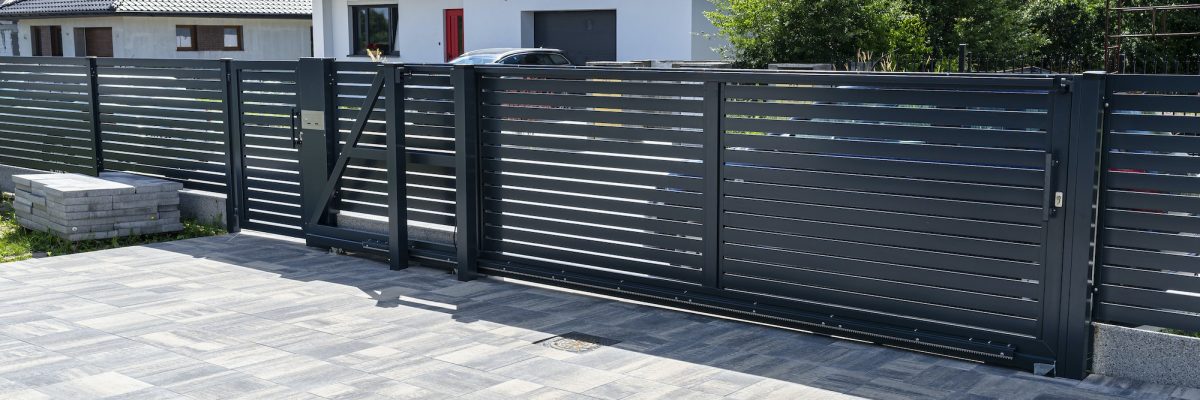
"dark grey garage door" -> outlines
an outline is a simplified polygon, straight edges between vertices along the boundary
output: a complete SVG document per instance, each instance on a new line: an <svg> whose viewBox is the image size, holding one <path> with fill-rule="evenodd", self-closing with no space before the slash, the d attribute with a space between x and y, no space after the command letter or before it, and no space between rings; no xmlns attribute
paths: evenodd
<svg viewBox="0 0 1200 400"><path fill-rule="evenodd" d="M562 49L575 65L582 65L589 61L616 61L616 13L613 9L599 11L570 11L536 12L534 16L535 47Z"/></svg>

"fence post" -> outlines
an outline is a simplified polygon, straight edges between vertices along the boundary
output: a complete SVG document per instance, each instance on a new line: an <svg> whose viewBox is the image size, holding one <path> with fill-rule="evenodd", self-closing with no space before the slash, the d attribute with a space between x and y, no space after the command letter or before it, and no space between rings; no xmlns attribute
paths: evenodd
<svg viewBox="0 0 1200 400"><path fill-rule="evenodd" d="M706 287L717 289L721 288L720 278L721 250L723 178L722 177L724 148L723 143L723 93L724 83L719 81L705 82L704 110L704 201L703 271L702 280Z"/></svg>
<svg viewBox="0 0 1200 400"><path fill-rule="evenodd" d="M301 213L303 217L302 228L308 232L309 217L317 207L327 207L321 191L332 171L333 165L336 160L338 147L336 121L336 109L333 105L336 97L336 72L333 58L301 58L297 70L297 104L300 114L300 142L299 153L301 180ZM320 223L324 225L336 225L335 215L325 212ZM337 196L336 191L334 197L328 204L335 205ZM316 244L309 241L308 245L312 246Z"/></svg>
<svg viewBox="0 0 1200 400"><path fill-rule="evenodd" d="M392 270L400 270L408 267L409 257L407 198L407 157L405 135L405 106L404 108L406 69L401 65L388 64L380 67L385 76L386 120L387 172L389 245L389 262Z"/></svg>
<svg viewBox="0 0 1200 400"><path fill-rule="evenodd" d="M1106 99L1105 72L1088 72L1076 77L1073 84L1069 156L1065 213L1064 252L1059 324L1058 355L1055 368L1056 376L1077 379L1086 377L1091 356L1092 314L1092 283L1095 260L1095 242L1097 233L1093 227L1097 217L1100 176L1102 172L1103 120Z"/></svg>
<svg viewBox="0 0 1200 400"><path fill-rule="evenodd" d="M243 214L243 150L241 134L240 97L240 79L233 67L231 58L221 59L221 71L225 84L223 100L224 106L224 132L227 146L226 157L227 180L226 215L226 224L228 232L235 233L240 231Z"/></svg>
<svg viewBox="0 0 1200 400"><path fill-rule="evenodd" d="M454 98L456 155L455 159L456 175L456 232L455 239L457 258L457 266L455 271L459 280L466 281L476 279L478 272L478 258L481 242L482 208L482 171L480 167L480 148L481 144L479 123L478 78L474 65L455 65L452 74L452 83L455 89Z"/></svg>
<svg viewBox="0 0 1200 400"><path fill-rule="evenodd" d="M100 105L98 83L97 57L87 57L87 66L89 82L88 87L89 102L88 105L93 149L92 158L92 175L97 176L104 170L102 135L102 130L100 118Z"/></svg>
<svg viewBox="0 0 1200 400"><path fill-rule="evenodd" d="M966 64L967 44L959 44L958 51L958 72L961 73L966 72Z"/></svg>

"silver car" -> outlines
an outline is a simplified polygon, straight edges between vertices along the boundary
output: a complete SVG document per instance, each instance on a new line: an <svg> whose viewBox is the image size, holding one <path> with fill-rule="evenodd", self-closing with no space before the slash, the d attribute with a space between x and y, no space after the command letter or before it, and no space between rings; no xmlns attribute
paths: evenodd
<svg viewBox="0 0 1200 400"><path fill-rule="evenodd" d="M470 51L450 61L449 64L469 64L473 65L482 64L534 65L549 66L567 66L572 65L570 61L561 50L540 48L493 48Z"/></svg>

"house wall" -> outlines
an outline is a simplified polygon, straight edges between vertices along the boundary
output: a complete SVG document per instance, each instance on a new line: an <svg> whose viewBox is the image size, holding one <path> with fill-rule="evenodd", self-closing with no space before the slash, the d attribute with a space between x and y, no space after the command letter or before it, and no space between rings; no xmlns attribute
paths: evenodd
<svg viewBox="0 0 1200 400"><path fill-rule="evenodd" d="M340 59L367 60L367 57L353 56L351 30L350 7L358 5L387 4L398 4L397 45L399 56L389 56L388 61L416 63L439 63L444 61L444 9L463 8L463 0L394 0L390 1L372 0L315 0L314 11L315 29L318 24L322 35L318 35L320 40L316 47L316 54ZM471 36L467 33L468 47Z"/></svg>
<svg viewBox="0 0 1200 400"><path fill-rule="evenodd" d="M114 56L122 58L149 58L204 59L229 58L251 60L291 60L311 55L311 20L305 19L194 18L190 17L135 17L113 16L100 17L28 19L19 21L19 45L22 56L32 55L31 26L61 26L63 35L63 55L68 57L75 56L75 28L102 27L111 27L113 31ZM176 51L175 29L177 25L243 25L244 51Z"/></svg>
<svg viewBox="0 0 1200 400"><path fill-rule="evenodd" d="M533 11L593 10L617 10L617 58L621 60L649 59L664 60L710 60L719 58L710 48L713 41L697 36L693 32L710 32L715 30L700 12L711 7L705 0L392 0L314 0L314 26L317 30L316 54L340 59L361 60L366 58L351 56L350 6L373 4L399 4L398 46L399 56L388 60L415 63L439 63L444 61L444 32L443 9L463 8L465 20L465 43L467 50L500 47L529 47L533 40Z"/></svg>

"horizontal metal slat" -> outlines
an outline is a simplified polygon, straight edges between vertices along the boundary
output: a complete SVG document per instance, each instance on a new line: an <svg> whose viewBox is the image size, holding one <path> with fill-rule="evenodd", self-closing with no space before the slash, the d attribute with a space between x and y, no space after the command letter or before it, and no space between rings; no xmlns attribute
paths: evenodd
<svg viewBox="0 0 1200 400"><path fill-rule="evenodd" d="M630 112L575 109L482 105L480 109L480 115L485 118L504 119L558 121L567 121L606 124L630 125L652 127L667 127L693 129L703 129L705 122L700 116L673 114L637 113Z"/></svg>
<svg viewBox="0 0 1200 400"><path fill-rule="evenodd" d="M903 141L982 147L1033 149L1044 149L1048 143L1044 132L1012 130L984 129L964 127L901 125L827 120L791 120L751 118L733 118L725 117L723 121L723 128L728 132L758 132L778 134L811 135Z"/></svg>
<svg viewBox="0 0 1200 400"><path fill-rule="evenodd" d="M918 105L961 108L965 107L984 108L1015 109L1019 110L1048 108L1049 101L1045 93L1030 93L989 91L898 89L886 87L849 86L833 87L772 86L756 85L726 85L723 90L724 98L730 99L775 100L850 103L888 104L897 105Z"/></svg>
<svg viewBox="0 0 1200 400"><path fill-rule="evenodd" d="M597 267L612 272L616 272L639 276L646 276L659 277L687 282L692 282L700 280L700 271L681 267L675 267L577 252L511 242L502 241L485 238L481 247L486 251L496 251L553 260L558 260ZM525 261L521 262L551 266L555 266L560 270L582 270L576 266L549 262Z"/></svg>
<svg viewBox="0 0 1200 400"><path fill-rule="evenodd" d="M499 78L490 76L485 72L480 81L479 85L481 89L489 91L531 91L560 93L645 95L650 96L677 97L704 97L704 86L696 84L649 82L613 81L603 81L510 78Z"/></svg>
<svg viewBox="0 0 1200 400"><path fill-rule="evenodd" d="M988 184L1033 187L1041 188L1044 184L1044 172L1030 169L1019 169L977 165L956 165L894 159L855 157L831 154L813 154L739 150L730 149L724 152L723 158L726 163L765 166L794 169L803 169L869 175L888 176Z"/></svg>
<svg viewBox="0 0 1200 400"><path fill-rule="evenodd" d="M481 119L481 129L488 132L512 132L569 135L600 139L608 139L638 141L648 141L681 144L702 144L704 140L703 132L667 129L621 126L593 125L582 125L557 122L504 120L488 119Z"/></svg>
<svg viewBox="0 0 1200 400"><path fill-rule="evenodd" d="M491 182L487 182L488 186L483 187L485 198L491 200L509 200L552 204L573 207L646 216L668 220L694 222L698 223L703 217L702 209L696 208L690 208L650 202L634 202L566 194L559 194L492 186Z"/></svg>
<svg viewBox="0 0 1200 400"><path fill-rule="evenodd" d="M834 205L824 205L777 201L727 196L722 201L725 212L733 212L829 222L835 222L884 228L905 229L922 232L1015 242L1039 244L1044 241L1043 232L1040 226L1009 224L873 210L847 208Z"/></svg>
<svg viewBox="0 0 1200 400"><path fill-rule="evenodd" d="M1200 236L1196 236L1134 230L1111 228L1105 228L1102 233L1103 241L1105 245L1120 247L1144 249L1154 251L1172 251L1184 253L1191 253L1200 248Z"/></svg>
<svg viewBox="0 0 1200 400"><path fill-rule="evenodd" d="M623 215L612 213L604 213L580 210L578 205L564 205L552 203L545 203L535 204L514 202L510 196L501 200L484 200L484 211L497 214L520 214L559 220L574 221L622 228L632 230L670 235L698 237L703 236L703 226L699 224L658 218L646 216Z"/></svg>
<svg viewBox="0 0 1200 400"><path fill-rule="evenodd" d="M702 207L705 199L699 194L667 190L663 189L641 188L559 180L520 176L485 173L484 180L487 184L508 187L519 187L585 195L661 202L667 204L695 207Z"/></svg>
<svg viewBox="0 0 1200 400"><path fill-rule="evenodd" d="M825 189L733 182L726 182L725 195L786 201L802 201L806 203L869 209L968 219L1024 224L1040 224L1042 220L1041 207L1029 207L927 198Z"/></svg>
<svg viewBox="0 0 1200 400"><path fill-rule="evenodd" d="M724 136L724 144L729 147L746 148L765 150L818 153L853 156L863 156L932 162L974 165L1040 168L1044 165L1044 151L1028 150L1018 150L907 143L848 140L841 138L788 137L780 136L735 134Z"/></svg>
<svg viewBox="0 0 1200 400"><path fill-rule="evenodd" d="M1041 311L1041 305L1036 301L957 290L952 290L934 286L920 285L896 281L883 280L878 278L847 275L845 271L834 272L803 268L778 266L751 262L727 261L725 265L727 274L791 283L797 283L802 285L896 299L926 303L933 305L967 308L987 312L1031 318L1038 316Z"/></svg>
<svg viewBox="0 0 1200 400"><path fill-rule="evenodd" d="M1037 189L955 182L950 182L839 173L831 172L749 167L737 165L725 165L722 179L768 183L897 194L914 196L1015 204L1031 206L1040 206L1042 201L1042 190Z"/></svg>
<svg viewBox="0 0 1200 400"><path fill-rule="evenodd" d="M1153 230L1168 232L1181 232L1200 233L1200 217L1187 216L1137 211L1115 210L1110 209L1103 211L1104 222L1108 227Z"/></svg>
<svg viewBox="0 0 1200 400"><path fill-rule="evenodd" d="M675 145L613 141L526 135L520 134L483 133L481 139L486 144L539 148L568 151L583 152L590 154L611 154L615 156L635 156L693 160L698 160L703 157L703 149L698 147L681 146ZM614 160L620 160L627 157L619 157Z"/></svg>
<svg viewBox="0 0 1200 400"><path fill-rule="evenodd" d="M1111 170L1106 172L1106 188L1112 190L1122 190L1179 193L1200 193L1200 177L1175 175L1163 175L1125 171L1115 171Z"/></svg>
<svg viewBox="0 0 1200 400"><path fill-rule="evenodd" d="M1100 286L1097 300L1101 302L1134 306L1155 309L1162 309L1180 311L1192 313L1200 313L1200 302L1193 296L1171 293L1159 290L1151 290L1105 284ZM1181 278L1182 279L1196 279L1195 277Z"/></svg>
<svg viewBox="0 0 1200 400"><path fill-rule="evenodd" d="M1097 303L1096 308L1095 320L1100 321L1114 322L1138 326L1145 325L1170 328L1193 332L1200 331L1200 316L1161 310L1156 310L1115 304Z"/></svg>
<svg viewBox="0 0 1200 400"><path fill-rule="evenodd" d="M1200 257L1181 254L1163 253L1165 252L1117 248L1106 246L1100 248L1101 264L1168 270L1200 274Z"/></svg>
<svg viewBox="0 0 1200 400"><path fill-rule="evenodd" d="M1173 132L1200 133L1200 117L1193 116L1171 115L1127 114L1109 113L1106 128L1112 131L1132 131Z"/></svg>
<svg viewBox="0 0 1200 400"><path fill-rule="evenodd" d="M656 260L670 262L674 264L695 263L690 254L686 258L674 259L660 258L659 253L676 251L681 252L699 253L703 243L697 238L686 238L675 236L618 229L607 227L580 224L573 221L555 221L508 214L485 213L482 218L486 224L508 230L519 228L540 231L550 235L569 235L587 238L581 240L607 240L638 244L655 251L645 253L654 256ZM634 255L643 250L636 250L629 252L613 253L617 255L639 257ZM552 245L552 242L537 242Z"/></svg>
<svg viewBox="0 0 1200 400"><path fill-rule="evenodd" d="M1030 263L1040 263L1044 250L1041 246L1020 243L1004 242L935 234L831 223L727 213L724 220L728 227L771 232L767 234L781 234L798 241L804 241L798 236L927 251L971 256L973 261L982 264L987 264L986 260L978 260L974 258L986 258L1024 261Z"/></svg>
<svg viewBox="0 0 1200 400"><path fill-rule="evenodd" d="M505 104L516 105L528 105L558 107L597 108L619 110L641 110L645 111L699 113L703 112L703 102L696 100L670 99L605 95L534 93L508 92L483 92L480 96L480 102L491 105Z"/></svg>
<svg viewBox="0 0 1200 400"><path fill-rule="evenodd" d="M1044 130L1048 128L1050 119L1047 113L1041 112L922 108L844 105L838 104L804 104L726 101L723 110L727 115L768 116L798 119L829 119L929 124L948 126L982 126Z"/></svg>
<svg viewBox="0 0 1200 400"><path fill-rule="evenodd" d="M1167 290L1194 293L1200 293L1200 278L1192 274L1185 274L1119 267L1105 266L1100 272L1104 284L1144 288L1167 291Z"/></svg>
<svg viewBox="0 0 1200 400"><path fill-rule="evenodd" d="M890 314L892 317L879 316L883 319L912 318L947 322L1026 335L1036 335L1039 328L1038 321L1024 318L980 312L961 308L873 296L865 294L788 283L770 280L728 274L721 278L726 287L731 290L765 294L806 302L814 302Z"/></svg>

